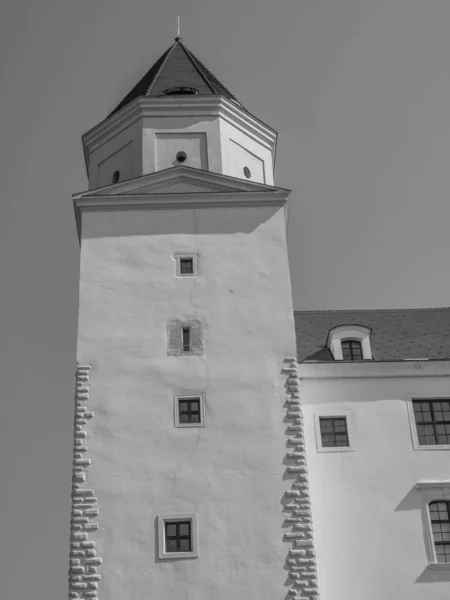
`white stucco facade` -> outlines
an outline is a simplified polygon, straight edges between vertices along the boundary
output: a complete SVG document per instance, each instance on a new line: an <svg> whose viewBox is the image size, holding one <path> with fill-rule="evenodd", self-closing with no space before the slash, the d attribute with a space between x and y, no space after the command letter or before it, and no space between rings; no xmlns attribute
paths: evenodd
<svg viewBox="0 0 450 600"><path fill-rule="evenodd" d="M444 482L450 479L450 448L424 446L415 450L413 437L414 421L410 416L408 405L412 398L448 398L450 385L450 361L403 361L390 363L300 364L301 389L310 480L310 489L321 600L379 600L443 600L449 597L450 565L429 566L427 522L423 510L423 495L415 486L424 481ZM317 417L347 416L350 448L333 448L332 452L319 452Z"/></svg>
<svg viewBox="0 0 450 600"><path fill-rule="evenodd" d="M287 591L285 564L288 547L283 537L282 498L292 482L285 477L286 435L285 409L286 375L282 373L285 356L295 356L295 336L286 240L286 192L280 200L270 190L255 200L255 192L241 192L234 201L232 191L211 197L205 206L196 206L206 195L183 182L164 196L158 173L148 179L157 182L157 205L130 209L126 204L136 183L115 187L121 210L111 210L114 196L79 196L80 210L81 253L78 362L90 366L90 408L94 416L87 426L86 444L91 462L83 485L94 490L100 507L99 530L91 535L104 564L97 594L103 599L147 598L149 593L163 600L176 597L233 599L236 595L271 600ZM169 514L195 515L198 538L198 557L161 559L158 544L158 517ZM204 352L194 356L172 356L168 351L167 323L175 319L201 321ZM174 422L174 397L201 393L204 400L204 427L181 428ZM181 278L176 267L176 256L195 255L197 275ZM178 205L188 195L188 207ZM237 180L230 180L231 190Z"/></svg>

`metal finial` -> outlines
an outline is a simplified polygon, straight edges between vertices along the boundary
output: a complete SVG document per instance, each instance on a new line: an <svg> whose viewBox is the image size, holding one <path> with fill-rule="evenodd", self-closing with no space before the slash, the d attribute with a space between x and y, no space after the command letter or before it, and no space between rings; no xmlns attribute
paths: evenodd
<svg viewBox="0 0 450 600"><path fill-rule="evenodd" d="M180 18L178 15L177 20L177 41L180 37Z"/></svg>

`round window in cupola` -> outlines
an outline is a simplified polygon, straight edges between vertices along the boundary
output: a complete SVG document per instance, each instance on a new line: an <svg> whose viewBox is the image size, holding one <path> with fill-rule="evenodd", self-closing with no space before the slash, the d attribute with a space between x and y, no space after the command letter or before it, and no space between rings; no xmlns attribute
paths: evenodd
<svg viewBox="0 0 450 600"><path fill-rule="evenodd" d="M120 172L119 170L115 170L112 176L112 183L114 184L118 182L120 178Z"/></svg>
<svg viewBox="0 0 450 600"><path fill-rule="evenodd" d="M179 163L181 163L185 162L187 158L187 154L183 151L179 151L176 155L176 158Z"/></svg>

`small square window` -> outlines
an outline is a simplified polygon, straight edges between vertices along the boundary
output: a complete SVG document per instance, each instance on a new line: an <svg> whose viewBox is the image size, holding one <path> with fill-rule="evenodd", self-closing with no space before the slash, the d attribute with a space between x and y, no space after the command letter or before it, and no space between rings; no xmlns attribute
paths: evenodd
<svg viewBox="0 0 450 600"><path fill-rule="evenodd" d="M198 427L204 425L204 394L192 396L175 396L175 407L174 405L175 423L175 427Z"/></svg>
<svg viewBox="0 0 450 600"><path fill-rule="evenodd" d="M158 515L158 555L160 559L193 558L198 557L197 522L197 515L194 513L184 514Z"/></svg>
<svg viewBox="0 0 450 600"><path fill-rule="evenodd" d="M191 552L192 547L191 528L191 521L165 521L165 552L167 553L171 552L175 553L184 552Z"/></svg>
<svg viewBox="0 0 450 600"><path fill-rule="evenodd" d="M198 256L195 254L189 254L177 253L173 255L176 262L176 275L182 277L192 277L198 275Z"/></svg>
<svg viewBox="0 0 450 600"><path fill-rule="evenodd" d="M323 447L331 446L336 447L348 447L349 445L347 426L345 417L319 417L322 442Z"/></svg>
<svg viewBox="0 0 450 600"><path fill-rule="evenodd" d="M337 452L354 451L350 444L351 411L344 411L337 415L317 414L314 415L317 447L318 452Z"/></svg>
<svg viewBox="0 0 450 600"><path fill-rule="evenodd" d="M193 269L193 258L180 258L180 274L184 275L189 274L193 274L194 270Z"/></svg>

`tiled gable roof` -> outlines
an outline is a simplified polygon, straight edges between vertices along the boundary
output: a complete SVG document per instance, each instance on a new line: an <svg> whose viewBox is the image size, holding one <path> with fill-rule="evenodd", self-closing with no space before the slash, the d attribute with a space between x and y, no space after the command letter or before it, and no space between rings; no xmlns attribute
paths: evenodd
<svg viewBox="0 0 450 600"><path fill-rule="evenodd" d="M243 108L236 98L218 80L186 47L178 37L174 43L154 64L149 70L112 112L111 115L141 96L154 97L161 96L165 90L178 87L188 87L197 89L199 95L221 95L237 103Z"/></svg>
<svg viewBox="0 0 450 600"><path fill-rule="evenodd" d="M370 328L372 332L370 337L373 360L384 361L420 358L437 359L450 359L450 308L432 308L428 309L357 310L319 311L294 311L298 360L328 361L332 359L331 354L326 347L327 338L329 330L335 327L345 325L360 325Z"/></svg>

